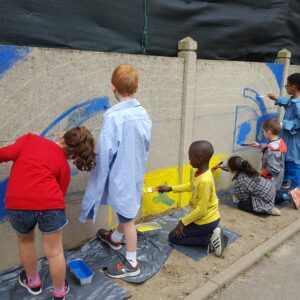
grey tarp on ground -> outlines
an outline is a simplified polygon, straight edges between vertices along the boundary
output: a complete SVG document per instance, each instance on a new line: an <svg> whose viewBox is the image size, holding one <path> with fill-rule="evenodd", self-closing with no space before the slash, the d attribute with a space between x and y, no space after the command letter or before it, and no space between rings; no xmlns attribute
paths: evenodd
<svg viewBox="0 0 300 300"><path fill-rule="evenodd" d="M97 239L93 239L79 249L65 252L66 256L66 259L79 258L83 259L95 273L92 283L84 286L80 286L69 272L66 273L70 284L70 291L67 298L69 300L96 300L100 299L107 300L121 300L130 297L126 291L118 285L115 281L108 277L103 273L99 271L101 259L97 258L107 257L107 253ZM43 258L39 259L40 274L43 280L43 293L38 296L33 296L28 293L27 290L20 286L18 282L18 276L22 268L15 268L0 273L0 300L47 300L51 299L51 293L52 289L47 260Z"/></svg>
<svg viewBox="0 0 300 300"><path fill-rule="evenodd" d="M106 276L102 271L106 267L111 264L119 262L124 256L126 251L124 246L119 252L113 250L103 243L98 238L94 238L78 249L66 251L65 254L67 260L77 258L81 258L95 273L92 283L81 287L67 271L67 275L71 285L70 293L67 299L93 300L104 299L125 299L129 296L124 289L118 286L117 282ZM178 222L189 210L183 209L164 216L156 220L162 225L162 230L157 234L144 234L138 235L138 259L141 265L141 274L137 276L133 277L124 278L125 281L133 283L140 283L144 282L156 274L164 264L174 247L186 255L196 259L202 258L207 255L206 249L199 247L189 247L171 246L168 241L169 232L175 227ZM47 262L43 257L39 262L43 283L44 293L40 296L34 297L30 297L27 291L18 284L18 275L21 268L13 269L0 273L0 299L15 300L23 299L30 300L36 299L41 300L49 299L51 292L51 285ZM232 241L239 236L235 233L228 231L228 236Z"/></svg>
<svg viewBox="0 0 300 300"><path fill-rule="evenodd" d="M0 2L0 44L24 46L50 47L97 51L132 53L144 53L152 55L177 56L177 41L189 36L198 41L198 58L205 59L217 59L274 62L278 51L285 48L292 52L292 64L300 64L300 0L262 0L258 1L240 0L209 0L205 1L181 0L168 1L164 0L116 0L112 1L100 0L63 0L40 1L36 0L10 0Z"/></svg>

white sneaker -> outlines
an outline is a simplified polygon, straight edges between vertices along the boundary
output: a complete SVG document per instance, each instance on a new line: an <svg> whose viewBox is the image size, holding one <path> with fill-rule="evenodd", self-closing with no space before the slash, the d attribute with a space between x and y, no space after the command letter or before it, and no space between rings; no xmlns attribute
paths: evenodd
<svg viewBox="0 0 300 300"><path fill-rule="evenodd" d="M216 256L221 256L226 246L226 240L224 236L223 231L220 227L217 227L213 232L212 236L210 240L210 246L213 250Z"/></svg>
<svg viewBox="0 0 300 300"><path fill-rule="evenodd" d="M270 215L277 216L281 216L281 212L278 208L274 207L273 207L270 213Z"/></svg>

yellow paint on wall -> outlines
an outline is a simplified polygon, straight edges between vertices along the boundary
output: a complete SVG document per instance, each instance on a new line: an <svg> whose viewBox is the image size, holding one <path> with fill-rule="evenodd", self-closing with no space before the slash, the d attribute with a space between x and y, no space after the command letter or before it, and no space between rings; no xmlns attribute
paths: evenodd
<svg viewBox="0 0 300 300"><path fill-rule="evenodd" d="M151 193L144 193L142 201L142 216L146 216L160 213L173 208L177 207L178 199L179 199L178 194L171 193L165 193L161 194L157 192ZM178 168L172 167L174 168L168 168L162 169L147 173L145 177L144 189L151 188L161 185L166 185L170 186L177 185L179 181L178 178Z"/></svg>
<svg viewBox="0 0 300 300"><path fill-rule="evenodd" d="M142 216L147 216L156 214L164 212L173 208L180 207L184 207L188 205L190 197L190 193L165 193L161 194L157 192L149 193L143 193L142 206L142 211L141 209ZM179 175L179 168L173 167L169 167L171 168L166 168L147 173L145 177L144 191L148 191L148 188L154 188L160 185L165 185L172 186L180 184ZM189 165L184 165L182 171L182 183L190 182L194 174L193 168ZM213 156L209 164L211 168L223 160L230 156L226 154L218 154ZM220 169L213 172L215 180L219 180L220 176Z"/></svg>

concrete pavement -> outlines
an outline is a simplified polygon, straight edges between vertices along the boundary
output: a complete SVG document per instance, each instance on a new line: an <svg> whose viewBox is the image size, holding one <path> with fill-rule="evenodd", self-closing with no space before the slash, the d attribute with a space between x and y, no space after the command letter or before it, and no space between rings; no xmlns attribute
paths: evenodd
<svg viewBox="0 0 300 300"><path fill-rule="evenodd" d="M215 295L208 299L219 300L236 300L240 299L247 300L278 300L284 299L289 300L296 300L300 299L299 283L300 273L300 233L298 233L273 252L266 253L264 258L255 265L246 273L238 277L230 284L221 290Z"/></svg>

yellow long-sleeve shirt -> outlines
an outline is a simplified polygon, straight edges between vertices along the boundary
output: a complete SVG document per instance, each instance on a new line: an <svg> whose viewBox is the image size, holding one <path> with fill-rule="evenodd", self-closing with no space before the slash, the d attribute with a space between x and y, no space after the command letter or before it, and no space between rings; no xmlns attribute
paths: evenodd
<svg viewBox="0 0 300 300"><path fill-rule="evenodd" d="M218 207L218 199L216 193L214 181L212 173L209 169L201 175L193 177L192 183L174 186L173 185L172 189L174 193L181 192L192 192L192 195L189 204L192 209L192 211L184 217L181 221L185 226L192 223L199 225L207 224L215 221L220 218Z"/></svg>

